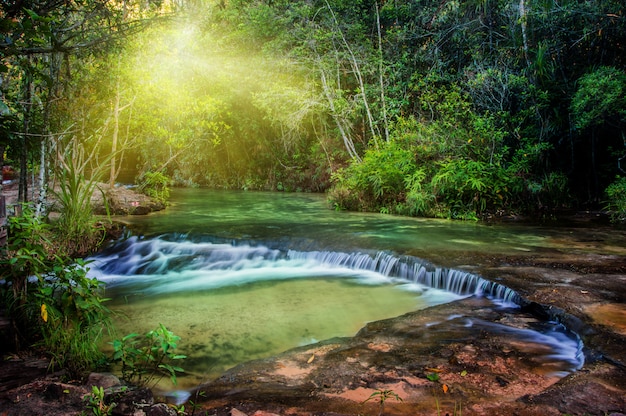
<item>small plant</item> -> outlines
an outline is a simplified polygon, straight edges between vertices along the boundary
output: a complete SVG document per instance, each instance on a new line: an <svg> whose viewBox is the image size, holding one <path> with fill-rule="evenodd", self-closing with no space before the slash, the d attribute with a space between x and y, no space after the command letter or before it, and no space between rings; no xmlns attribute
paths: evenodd
<svg viewBox="0 0 626 416"><path fill-rule="evenodd" d="M110 329L110 311L104 304L108 299L102 297L103 283L94 278L87 278L87 263L80 259L68 264L61 259L57 259L57 264L40 280L33 304L40 311L42 340L40 342L51 356L51 368L66 368L72 378L77 378L106 362L105 356L98 347L103 332Z"/></svg>
<svg viewBox="0 0 626 416"><path fill-rule="evenodd" d="M55 226L61 231L62 240L56 241L64 247L72 247L82 254L101 237L97 231L96 222L91 203L92 196L98 187L98 181L102 176L112 155L109 156L99 163L95 163L95 153L97 145L88 154L84 145L77 140L71 140L67 142L59 141L57 145L59 149L59 156L55 170L55 177L58 181L58 189L51 190L60 206L60 216Z"/></svg>
<svg viewBox="0 0 626 416"><path fill-rule="evenodd" d="M9 217L8 222L8 242L6 247L0 248L0 264L3 268L0 272L0 277L11 283L14 300L21 304L25 301L28 291L28 276L39 276L45 272L49 266L47 259L46 248L50 243L47 238L49 231L49 226L38 217L28 205L24 204L21 210L21 215Z"/></svg>
<svg viewBox="0 0 626 416"><path fill-rule="evenodd" d="M617 223L622 222L626 222L626 177L616 178L616 180L606 188L605 193L607 195L608 199L606 203L606 208L609 212L610 217L612 222Z"/></svg>
<svg viewBox="0 0 626 416"><path fill-rule="evenodd" d="M158 328L147 333L141 338L139 334L133 333L125 336L121 339L111 342L114 350L113 355L113 361L121 363L122 378L130 382L143 386L155 386L163 376L167 375L175 386L177 382L177 372L184 372L183 368L173 365L173 362L186 358L186 356L174 353L180 338L167 329L164 325L160 324Z"/></svg>
<svg viewBox="0 0 626 416"><path fill-rule="evenodd" d="M93 415L98 416L112 415L113 408L117 405L113 403L106 405L104 398L104 391L103 387L92 386L92 393L84 397L88 401L87 408L91 409Z"/></svg>
<svg viewBox="0 0 626 416"><path fill-rule="evenodd" d="M402 398L397 395L393 390L388 389L382 390L384 389L379 389L371 394L368 399L365 400L364 403L373 400L377 401L379 405L379 411L378 415L381 416L383 415L384 411L385 402L389 399L393 398L397 401L402 402Z"/></svg>
<svg viewBox="0 0 626 416"><path fill-rule="evenodd" d="M168 405L175 411L177 415L179 415L183 416L187 414L185 410L185 408L184 404L178 405L172 404Z"/></svg>
<svg viewBox="0 0 626 416"><path fill-rule="evenodd" d="M170 192L169 186L171 181L164 173L158 171L156 172L148 171L141 175L139 182L139 189L141 192L162 203L166 203L169 198Z"/></svg>
<svg viewBox="0 0 626 416"><path fill-rule="evenodd" d="M198 397L204 397L206 396L206 392L202 390L197 390L195 395L196 401L189 400L189 405L191 409L191 416L194 416L195 412L201 407L197 402Z"/></svg>

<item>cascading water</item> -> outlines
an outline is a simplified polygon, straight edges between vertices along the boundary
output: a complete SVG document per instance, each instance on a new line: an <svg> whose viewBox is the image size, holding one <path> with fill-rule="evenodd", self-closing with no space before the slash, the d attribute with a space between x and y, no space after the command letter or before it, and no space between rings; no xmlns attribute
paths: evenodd
<svg viewBox="0 0 626 416"><path fill-rule="evenodd" d="M513 305L519 303L520 297L515 291L471 273L458 270L435 267L420 259L407 256L400 257L382 252L371 254L358 252L352 253L325 251L315 251L307 252L292 250L283 251L262 246L258 246L189 241L182 237L163 237L147 240L132 237L93 258L92 273L113 286L121 284L139 284L144 282L150 287L144 288L148 292L169 292L212 288L245 283L251 280L276 280L284 278L335 276L353 277L364 283L403 283L416 285L413 290L422 291L434 289L461 296L484 296ZM278 269L286 273L275 273Z"/></svg>
<svg viewBox="0 0 626 416"><path fill-rule="evenodd" d="M195 240L183 235L166 235L148 239L133 237L118 242L92 258L90 274L106 283L108 295L115 298L114 305L123 309L130 318L129 332L158 316L152 324L163 323L194 344L195 352L185 351L198 376L209 373L216 374L235 364L329 337L353 335L366 321L386 318L471 296L485 296L501 306L515 309L522 299L515 291L474 274L458 270L436 267L421 259L409 256L397 256L387 252L304 251L270 248L268 244L259 244L243 241ZM574 370L582 365L581 342L555 323L540 331L531 328L499 329L521 339L532 339L548 348L540 354L555 360L565 362L564 371ZM354 321L337 328L328 326L343 318ZM472 325L492 325L473 320ZM377 308L381 309L372 315L363 316ZM338 301L326 304L335 295ZM375 304L385 298L387 303L379 305ZM318 305L322 312L311 312ZM294 316L303 314L296 323ZM278 340L284 330L284 341ZM371 290L373 295L364 295Z"/></svg>

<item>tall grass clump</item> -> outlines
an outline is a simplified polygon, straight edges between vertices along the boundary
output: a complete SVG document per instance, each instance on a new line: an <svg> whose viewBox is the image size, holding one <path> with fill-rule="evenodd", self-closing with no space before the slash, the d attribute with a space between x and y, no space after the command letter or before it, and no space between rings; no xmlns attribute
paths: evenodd
<svg viewBox="0 0 626 416"><path fill-rule="evenodd" d="M100 191L106 207L107 202L103 191L98 188L98 180L102 178L107 166L106 160L94 164L95 151L87 155L86 148L75 139L65 144L58 143L56 167L54 171L57 184L52 192L59 205L60 216L56 225L60 232L60 245L67 247L72 246L72 250L77 253L85 253L89 247L95 246L94 239L101 238L102 232L98 229L96 220L94 216L91 200L95 192Z"/></svg>

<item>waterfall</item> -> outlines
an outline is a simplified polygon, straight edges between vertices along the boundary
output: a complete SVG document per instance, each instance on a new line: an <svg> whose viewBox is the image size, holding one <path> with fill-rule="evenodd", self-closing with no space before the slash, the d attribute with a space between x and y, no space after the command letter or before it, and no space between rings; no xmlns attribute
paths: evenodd
<svg viewBox="0 0 626 416"><path fill-rule="evenodd" d="M473 295L478 296L484 296L508 303L520 304L521 298L517 292L503 285L485 279L475 274L455 269L450 269L437 267L416 257L406 256L399 257L385 252L378 252L373 256L363 253L349 253L322 251L316 252L301 252L290 250L288 256L294 259L309 259L336 266L347 267L354 270L362 270L376 272L386 277L423 285L427 287L443 290L463 296Z"/></svg>
<svg viewBox="0 0 626 416"><path fill-rule="evenodd" d="M329 275L358 277L378 281L382 279L399 283L408 283L441 290L462 296L483 296L507 303L520 304L521 298L516 292L505 286L465 271L437 267L421 259L410 256L399 256L385 252L370 253L354 252L281 250L243 242L221 242L191 241L185 236L167 236L150 239L131 237L118 243L92 258L92 273L111 283L127 280L156 282L180 277L180 288L189 288L196 283L211 287L232 284L240 284L257 279L273 279Z"/></svg>

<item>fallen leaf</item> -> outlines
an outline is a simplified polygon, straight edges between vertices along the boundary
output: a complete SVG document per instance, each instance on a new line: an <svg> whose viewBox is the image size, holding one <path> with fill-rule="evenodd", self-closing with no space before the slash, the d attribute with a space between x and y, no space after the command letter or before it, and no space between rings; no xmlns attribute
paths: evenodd
<svg viewBox="0 0 626 416"><path fill-rule="evenodd" d="M47 322L48 318L48 314L46 304L42 304L41 307L41 316L44 322Z"/></svg>
<svg viewBox="0 0 626 416"><path fill-rule="evenodd" d="M448 393L449 389L449 387L445 384L443 384L442 387L444 394Z"/></svg>
<svg viewBox="0 0 626 416"><path fill-rule="evenodd" d="M315 354L314 354L308 359L307 363L309 364L312 363L315 357Z"/></svg>

